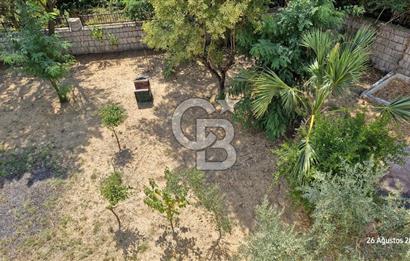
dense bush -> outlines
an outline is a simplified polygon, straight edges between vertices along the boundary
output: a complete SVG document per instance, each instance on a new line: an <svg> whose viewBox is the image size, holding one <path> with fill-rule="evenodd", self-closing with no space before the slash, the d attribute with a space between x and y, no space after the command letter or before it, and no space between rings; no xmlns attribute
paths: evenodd
<svg viewBox="0 0 410 261"><path fill-rule="evenodd" d="M82 14L88 14L93 13L93 11L99 8L106 9L108 10L104 10L104 13L108 13L111 11L106 8L121 10L124 6L122 0L58 0L56 5L58 9L59 9L61 13L67 12L71 15Z"/></svg>
<svg viewBox="0 0 410 261"><path fill-rule="evenodd" d="M152 5L151 4L148 0L123 0L125 4L125 9L124 9L128 17L129 17L134 20L141 21L147 20L152 18L154 14L154 10Z"/></svg>
<svg viewBox="0 0 410 261"><path fill-rule="evenodd" d="M410 1L406 0L337 0L336 5L342 8L352 6L361 6L366 11L366 15L375 18L379 19L386 22L395 22L408 27L410 26Z"/></svg>
<svg viewBox="0 0 410 261"><path fill-rule="evenodd" d="M404 150L405 144L392 137L387 120L383 118L378 119L370 122L366 122L364 114L359 114L352 116L346 114L341 116L331 115L320 117L317 122L311 137L311 144L315 149L316 157L316 161L309 175L312 179L317 170L318 171L339 174L344 161L350 164L360 163L369 160L373 158L377 166L386 164L391 161L399 162L405 154ZM280 158L277 175L286 175L291 183L299 185L302 181L292 175L292 170L296 164L299 147L297 140L285 143L276 153Z"/></svg>
<svg viewBox="0 0 410 261"><path fill-rule="evenodd" d="M290 227L283 224L277 211L271 208L265 203L257 209L258 220L256 232L251 236L245 247L244 256L251 260L404 260L410 245L403 243L410 230L408 222L410 216L407 210L401 207L401 202L393 197L388 200L380 198L377 194L376 184L384 171L376 167L370 161L352 166L344 164L341 169L340 176L331 176L322 173L317 175L323 177L312 186L304 188L305 198L315 206L312 216L313 225L304 233L298 233ZM388 239L396 239L403 240L402 244L392 243L386 243ZM380 242L371 244L372 240Z"/></svg>
<svg viewBox="0 0 410 261"><path fill-rule="evenodd" d="M289 2L287 6L274 14L264 16L261 24L257 24L258 28L252 28L252 30L242 30L238 37L238 44L244 52L256 60L257 65L267 67L272 70L277 74L285 81L292 84L300 80L305 74L306 66L310 61L309 53L300 45L303 35L307 32L314 29L337 29L342 25L344 14L335 8L332 0L294 0Z"/></svg>
<svg viewBox="0 0 410 261"><path fill-rule="evenodd" d="M311 62L312 54L301 46L302 37L309 31L315 29L336 29L340 27L343 21L344 14L336 9L331 0L295 0L289 2L287 6L273 15L266 15L259 24L249 25L243 28L238 35L238 45L243 52L255 60L257 68L252 69L257 71L261 68L267 68L273 71L283 80L291 85L301 82L307 75L307 64ZM235 119L245 126L252 126L264 129L270 139L276 139L298 125L300 118L297 113L288 113L284 110L279 97L275 97L264 115L258 119L253 116L251 105L253 101L252 92L253 86L243 79L249 78L250 71L240 73L233 81L230 93L236 95L241 95L242 99L235 107Z"/></svg>
<svg viewBox="0 0 410 261"><path fill-rule="evenodd" d="M362 256L369 260L380 258L391 260L400 259L409 249L407 244L369 244L367 241L370 236L376 239L379 237L400 239L404 240L410 229L407 221L409 217L407 210L400 206L401 202L397 199L386 200L378 197L377 190L379 179L386 173L384 169L376 167L371 160L354 166L342 165L337 176L322 173L315 175L322 177L310 187L305 188L305 197L315 208L311 216L314 221L310 231L310 247L314 250L314 254L317 258L329 256L339 258L344 256L353 257Z"/></svg>
<svg viewBox="0 0 410 261"><path fill-rule="evenodd" d="M242 249L237 260L244 260L240 257L244 257L247 260L258 261L295 260L309 260L311 259L305 247L306 236L301 233L297 233L294 228L284 223L281 219L280 212L270 207L266 199L261 205L256 208L257 223L256 224L256 230L249 238L245 245L240 249Z"/></svg>

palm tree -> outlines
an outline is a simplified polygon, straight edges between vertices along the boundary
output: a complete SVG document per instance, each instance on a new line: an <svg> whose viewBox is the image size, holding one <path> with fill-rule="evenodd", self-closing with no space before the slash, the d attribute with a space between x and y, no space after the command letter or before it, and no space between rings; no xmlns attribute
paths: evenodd
<svg viewBox="0 0 410 261"><path fill-rule="evenodd" d="M369 28L362 28L352 37L344 39L341 43L329 32L324 32L319 30L308 33L303 37L302 46L313 51L316 57L312 64L307 68L311 77L303 86L291 87L284 82L273 72L268 70L253 77L250 81L254 84L252 109L255 117L260 118L268 111L269 106L275 97L280 97L284 110L288 112L303 111L307 131L303 134L303 138L299 144L298 159L292 171L298 180L302 181L309 176L312 165L316 162L315 151L310 141L311 136L317 118L324 109L324 105L330 96L334 94L340 94L353 84L359 80L366 68L370 53L370 48L376 33ZM397 100L386 106L378 107L384 116L399 120L410 120L410 98Z"/></svg>

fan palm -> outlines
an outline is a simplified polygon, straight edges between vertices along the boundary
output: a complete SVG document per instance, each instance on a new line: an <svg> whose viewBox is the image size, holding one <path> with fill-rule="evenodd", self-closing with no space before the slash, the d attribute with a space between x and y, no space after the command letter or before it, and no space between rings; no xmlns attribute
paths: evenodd
<svg viewBox="0 0 410 261"><path fill-rule="evenodd" d="M314 148L310 142L310 138L317 118L324 108L324 104L332 94L340 94L359 79L365 70L369 58L370 48L376 32L365 26L357 32L353 37L347 38L341 43L329 32L324 32L319 30L308 33L303 37L302 46L312 50L316 57L312 64L308 67L308 71L311 76L307 82L302 86L293 87L288 85L273 72L268 70L252 78L254 89L253 94L254 98L252 106L255 117L260 118L266 113L274 97L279 97L283 107L288 113L303 109L305 113L305 121L307 130L299 146L298 159L292 171L298 180L303 181L309 174L312 166L316 160ZM389 105L379 108L383 114L394 119L410 120L410 98L394 101Z"/></svg>

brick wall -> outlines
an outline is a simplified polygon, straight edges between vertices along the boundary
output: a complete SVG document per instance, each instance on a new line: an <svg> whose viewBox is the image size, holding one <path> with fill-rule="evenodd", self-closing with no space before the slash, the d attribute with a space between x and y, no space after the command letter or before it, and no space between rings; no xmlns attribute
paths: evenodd
<svg viewBox="0 0 410 261"><path fill-rule="evenodd" d="M347 29L350 31L354 31L362 26L369 25L375 25L377 29L377 36L373 46L371 59L375 68L379 69L386 72L395 71L410 76L410 29L395 25L389 24L375 23L375 20L362 18L349 18L347 21Z"/></svg>
<svg viewBox="0 0 410 261"><path fill-rule="evenodd" d="M79 54L102 53L141 49L146 48L142 42L142 32L141 23L129 22L128 23L112 24L109 25L95 26L102 29L103 35L103 39L99 40L92 37L92 27L83 27L83 29L72 33L69 28L65 28L57 29L56 32L60 37L71 44L71 53L76 55ZM116 39L116 41L110 41L110 39Z"/></svg>
<svg viewBox="0 0 410 261"><path fill-rule="evenodd" d="M71 31L70 28L62 28L56 29L56 34L60 36L64 40L71 44L70 52L75 55L81 54L104 53L122 51L143 49L147 47L142 42L142 24L139 22L128 22L126 23L110 24L98 26L95 27L101 28L103 35L103 39L99 40L92 37L92 33L93 27L84 27L79 31ZM7 42L6 35L0 35L0 46L4 45ZM110 41L110 39L116 39L116 41Z"/></svg>

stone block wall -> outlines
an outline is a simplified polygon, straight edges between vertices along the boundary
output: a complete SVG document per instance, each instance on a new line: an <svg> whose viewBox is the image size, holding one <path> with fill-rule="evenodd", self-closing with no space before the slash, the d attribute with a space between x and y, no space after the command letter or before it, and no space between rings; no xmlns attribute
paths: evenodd
<svg viewBox="0 0 410 261"><path fill-rule="evenodd" d="M56 32L60 37L71 44L71 53L75 55L82 54L103 53L142 49L146 47L142 42L142 24L137 22L129 22L127 23L111 24L92 27L84 27L79 31L73 32L68 28L57 29ZM100 28L103 33L103 40L96 39L91 35L94 28Z"/></svg>
<svg viewBox="0 0 410 261"><path fill-rule="evenodd" d="M377 34L375 42L372 49L371 59L375 68L386 72L395 71L410 76L410 29L395 25L379 23L375 23L375 20L362 18L351 18L347 20L347 30L351 31L355 31L362 26L371 25L376 26L377 30Z"/></svg>
<svg viewBox="0 0 410 261"><path fill-rule="evenodd" d="M69 28L60 28L56 29L56 34L60 36L64 40L71 44L70 52L75 55L86 54L104 53L143 49L147 47L142 42L143 35L141 22L126 22L128 23L109 24L92 27L82 27L82 29L78 31L73 31ZM91 35L94 28L100 28L103 33L103 40L96 39ZM0 35L0 47L7 44L7 35L5 34ZM115 39L115 41L109 40L111 39Z"/></svg>

